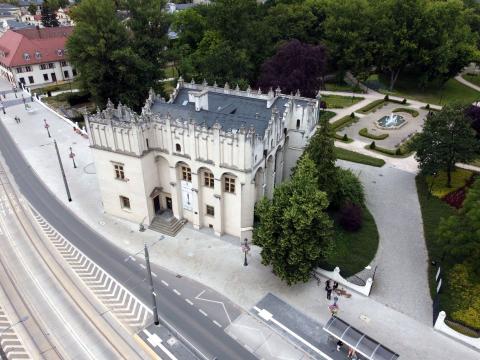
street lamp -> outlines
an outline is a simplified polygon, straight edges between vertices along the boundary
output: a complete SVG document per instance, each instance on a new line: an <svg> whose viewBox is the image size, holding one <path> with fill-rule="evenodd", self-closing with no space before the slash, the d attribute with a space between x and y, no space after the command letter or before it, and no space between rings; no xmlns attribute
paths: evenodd
<svg viewBox="0 0 480 360"><path fill-rule="evenodd" d="M48 124L46 119L44 119L44 123L45 123L44 127L46 128L47 132L49 138L51 138L51 136L49 130L50 125Z"/></svg>
<svg viewBox="0 0 480 360"><path fill-rule="evenodd" d="M0 332L0 336L4 334L7 331L16 325L25 321L28 320L29 317L27 316L23 316L25 317L22 317L16 322L10 325L6 328L4 329Z"/></svg>
<svg viewBox="0 0 480 360"><path fill-rule="evenodd" d="M73 153L72 148L73 147L68 148L70 149L70 152L69 157L72 159L74 168L77 168L74 158L75 158L75 153Z"/></svg>
<svg viewBox="0 0 480 360"><path fill-rule="evenodd" d="M242 244L242 250L244 253L244 266L248 266L247 258L247 254L250 250L250 246L248 244L248 239L245 238L244 240L244 244Z"/></svg>

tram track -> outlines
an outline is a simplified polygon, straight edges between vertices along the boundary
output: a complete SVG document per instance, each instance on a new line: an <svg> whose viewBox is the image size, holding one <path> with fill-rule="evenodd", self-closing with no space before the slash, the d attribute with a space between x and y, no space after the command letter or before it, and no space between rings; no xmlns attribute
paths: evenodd
<svg viewBox="0 0 480 360"><path fill-rule="evenodd" d="M142 357L134 347L122 339L122 335L108 323L96 309L100 306L84 294L88 293L87 289L81 289L75 280L65 270L66 264L61 264L59 258L45 241L32 221L32 215L27 206L22 209L22 203L9 179L2 163L0 161L0 193L3 192L15 219L29 244L36 253L41 262L45 265L55 282L74 304L84 318L88 320L90 324L110 347L119 359L141 359ZM0 270L7 278L6 285L1 287L6 291L9 286L8 297L12 300L11 296L15 298L14 305L17 316L29 316L29 320L24 322L25 327L39 354L46 359L69 359L68 353L63 349L58 340L54 339L47 330L46 324L42 321L41 316L32 304L26 299L15 278L13 271L9 268L7 259L0 254ZM95 359L92 355L85 349L89 359ZM6 227L4 220L0 219L2 225ZM18 249L14 249L18 254Z"/></svg>

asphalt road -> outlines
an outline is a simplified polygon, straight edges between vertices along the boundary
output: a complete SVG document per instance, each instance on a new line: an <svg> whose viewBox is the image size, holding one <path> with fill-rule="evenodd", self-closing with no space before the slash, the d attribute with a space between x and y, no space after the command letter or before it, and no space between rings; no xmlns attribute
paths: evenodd
<svg viewBox="0 0 480 360"><path fill-rule="evenodd" d="M146 304L150 304L151 296L143 280L145 276L144 271L133 263L124 261L130 254L123 251L95 232L68 209L59 202L32 170L13 141L2 122L0 120L0 149L22 193L39 213L53 226L93 261L99 265L113 277L127 288ZM176 330L186 338L209 359L247 360L256 358L252 354L196 310L183 301L179 301L175 294L169 291L162 291L160 281L154 279L157 292L157 301L160 317L174 326ZM152 270L162 272L160 268L152 265Z"/></svg>

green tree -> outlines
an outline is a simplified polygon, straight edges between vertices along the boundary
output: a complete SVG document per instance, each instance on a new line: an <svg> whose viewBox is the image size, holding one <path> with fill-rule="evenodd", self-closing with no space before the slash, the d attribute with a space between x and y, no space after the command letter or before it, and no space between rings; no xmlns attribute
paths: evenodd
<svg viewBox="0 0 480 360"><path fill-rule="evenodd" d="M325 211L328 206L328 200L326 194L318 189L317 172L315 168L315 164L307 154L298 162L296 171L291 180L282 184L275 189L272 201L264 198L257 204L256 215L260 222L254 227L253 243L261 247L262 265L271 265L274 273L289 285L299 282L305 282L309 280L312 272L321 260L333 250L332 235L332 222Z"/></svg>
<svg viewBox="0 0 480 360"><path fill-rule="evenodd" d="M331 207L336 208L340 208L348 203L357 205L362 208L365 204L365 200L364 189L362 184L356 175L349 169L337 168L335 188L331 198Z"/></svg>
<svg viewBox="0 0 480 360"><path fill-rule="evenodd" d="M337 168L335 164L336 160L334 141L331 128L328 119L325 118L321 121L320 125L307 146L305 152L315 164L317 172L318 189L327 193L330 200L332 199L333 195L337 190Z"/></svg>
<svg viewBox="0 0 480 360"><path fill-rule="evenodd" d="M42 25L45 27L57 27L60 25L56 15L56 10L58 9L57 4L57 3L51 0L52 1L51 3L46 1L43 3L41 11L41 17Z"/></svg>
<svg viewBox="0 0 480 360"><path fill-rule="evenodd" d="M138 111L144 102L148 89L143 82L146 76L144 67L145 63L129 44L129 38L125 26L117 19L113 0L84 0L72 10L72 16L76 24L75 30L68 40L67 45L70 60L79 71L79 79L84 88L90 91L96 103L100 106L104 106L109 98L116 104L119 100Z"/></svg>
<svg viewBox="0 0 480 360"><path fill-rule="evenodd" d="M28 10L28 11L31 15L35 15L37 10L37 6L35 4L31 3L30 3L27 10Z"/></svg>
<svg viewBox="0 0 480 360"><path fill-rule="evenodd" d="M129 30L130 34L129 42L133 50L141 61L141 67L143 71L137 73L138 79L143 85L143 92L146 93L150 87L156 88L157 92L161 88L157 86L159 79L163 78L163 70L166 60L166 53L165 49L168 43L167 35L171 20L165 10L166 4L166 0L127 0L128 8L130 15L126 25Z"/></svg>
<svg viewBox="0 0 480 360"><path fill-rule="evenodd" d="M447 174L447 186L451 188L451 174L454 169L457 162L467 162L473 159L477 154L478 147L478 142L475 137L475 133L471 126L469 121L464 114L465 107L463 105L455 104L446 106L439 112L433 113L428 116L423 127L423 131L413 139L412 145L412 149L416 151L415 157L419 164L421 172L425 175L434 175L443 169Z"/></svg>

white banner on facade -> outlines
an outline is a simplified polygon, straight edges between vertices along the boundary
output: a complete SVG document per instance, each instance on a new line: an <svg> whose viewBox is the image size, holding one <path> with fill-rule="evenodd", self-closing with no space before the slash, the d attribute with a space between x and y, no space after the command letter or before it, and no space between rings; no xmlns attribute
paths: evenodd
<svg viewBox="0 0 480 360"><path fill-rule="evenodd" d="M195 201L194 194L192 190L192 184L193 183L182 180L181 183L182 201L183 205L183 209L190 210L188 211L192 211L195 206Z"/></svg>

